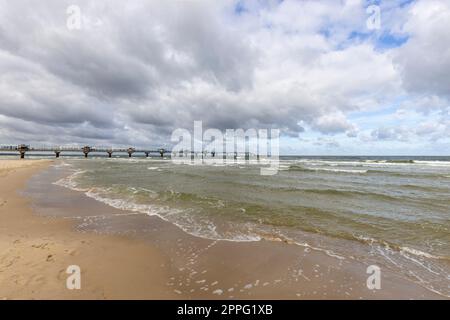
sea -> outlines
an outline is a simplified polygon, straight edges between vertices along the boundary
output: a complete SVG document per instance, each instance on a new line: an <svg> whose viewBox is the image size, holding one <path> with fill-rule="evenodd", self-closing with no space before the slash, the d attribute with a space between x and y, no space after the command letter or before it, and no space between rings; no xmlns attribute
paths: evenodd
<svg viewBox="0 0 450 320"><path fill-rule="evenodd" d="M445 297L450 297L450 157L326 156L285 156L280 158L278 173L271 175L261 175L260 165L240 159L214 164L174 163L170 158L118 157L114 158L96 157L85 159L75 157L63 158L54 165L66 173L52 184L84 193L85 196L120 210L158 217L193 236L220 241L249 242L254 241L281 241L303 248L321 251L325 254L344 260L351 259L378 265Z"/></svg>

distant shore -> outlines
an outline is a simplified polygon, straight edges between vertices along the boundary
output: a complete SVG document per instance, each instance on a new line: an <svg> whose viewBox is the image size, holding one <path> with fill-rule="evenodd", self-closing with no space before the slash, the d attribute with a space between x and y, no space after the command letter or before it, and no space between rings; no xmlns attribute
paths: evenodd
<svg viewBox="0 0 450 320"><path fill-rule="evenodd" d="M55 218L55 216L70 217L88 213L93 216L112 215L123 215L127 212L109 207L74 191L55 186L40 178L42 193L50 205L42 205L33 213L30 200L17 192L24 189L30 177L59 162L48 160L0 160L0 299L175 299L179 298L198 299L270 299L416 299L443 298L418 285L400 278L388 272L384 273L382 281L383 290L369 290L366 286L366 266L359 263L339 260L324 253L277 241L241 242L207 240L188 235L179 229L154 217L142 215L131 215L127 223L139 226L144 229L148 237L139 237L131 235L99 234L92 232L77 232L74 228L77 222L69 219ZM66 268L71 265L78 265L81 269L81 290L67 290L66 285ZM98 229L96 233L108 233ZM52 215L51 212L64 213Z"/></svg>

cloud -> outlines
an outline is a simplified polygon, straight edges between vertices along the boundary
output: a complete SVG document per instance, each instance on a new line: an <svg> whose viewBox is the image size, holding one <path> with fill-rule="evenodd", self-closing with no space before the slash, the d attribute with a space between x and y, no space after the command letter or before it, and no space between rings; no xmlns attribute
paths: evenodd
<svg viewBox="0 0 450 320"><path fill-rule="evenodd" d="M414 108L423 113L423 120L437 109L445 116L448 110L450 57L445 45L449 42L449 5L444 1L419 1L403 6L394 1L381 5L388 18L381 32L366 29L365 1L210 1L48 1L44 7L33 1L0 1L0 113L1 119L0 142L27 142L29 138L48 143L67 143L85 141L94 144L160 145L168 142L172 130L181 127L191 129L194 120L201 120L205 126L224 130L228 128L280 128L284 137L297 137L311 129L326 139L338 135L354 140L369 131L372 138L385 141L396 139L405 140L406 134L390 129L378 129L382 124L367 128L354 120L353 114L369 114L396 103L399 97L404 98L400 109ZM66 26L68 5L79 5L83 17L81 30L69 30ZM404 36L408 40L397 47L379 50L381 40L386 33ZM12 122L26 124L27 129L23 130ZM333 140L333 147L344 144Z"/></svg>
<svg viewBox="0 0 450 320"><path fill-rule="evenodd" d="M402 27L401 32L409 36L409 40L401 47L396 51L394 59L395 65L399 70L403 83L405 89L415 94L419 93L434 96L439 96L450 98L450 77L448 76L450 69L450 53L449 49L450 37L450 1L422 0L408 8L408 12L406 20Z"/></svg>
<svg viewBox="0 0 450 320"><path fill-rule="evenodd" d="M315 129L319 130L321 132L329 134L337 133L347 131L354 131L354 126L348 122L345 116L341 113L336 114L328 114L320 117L315 120L313 125Z"/></svg>
<svg viewBox="0 0 450 320"><path fill-rule="evenodd" d="M388 140L404 141L408 141L410 138L410 133L407 129L399 127L394 128L390 127L383 127L372 131L371 135L373 139L378 140Z"/></svg>

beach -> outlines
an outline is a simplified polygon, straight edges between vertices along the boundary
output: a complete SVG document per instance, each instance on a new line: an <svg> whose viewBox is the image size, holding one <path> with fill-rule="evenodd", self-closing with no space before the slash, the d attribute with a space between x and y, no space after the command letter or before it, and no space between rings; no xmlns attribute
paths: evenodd
<svg viewBox="0 0 450 320"><path fill-rule="evenodd" d="M167 277L160 265L164 263L163 257L149 245L119 237L98 236L73 232L70 222L59 219L44 218L33 215L29 201L18 194L18 190L23 189L26 182L31 175L52 163L51 161L29 160L0 160L0 299L125 299L142 298L162 299L174 297L172 293L165 289L164 279ZM66 286L66 268L74 264L81 265L82 283L82 290L68 290Z"/></svg>
<svg viewBox="0 0 450 320"><path fill-rule="evenodd" d="M55 183L73 175L70 164L60 160L0 160L0 299L244 299L438 299L446 297L387 268L382 268L382 290L376 290L367 288L367 271L370 261L352 259L322 247L307 244L323 241L304 234L305 243L271 235L255 240L217 239L200 235L180 224L175 224L166 216L151 215L140 212L141 207L129 207L109 202L92 196L93 188L86 191L79 185L68 188ZM81 268L81 290L70 290L66 287L67 267L75 264ZM362 244L342 241L344 247L351 243L350 251L355 254L366 249ZM194 204L196 199L187 199Z"/></svg>

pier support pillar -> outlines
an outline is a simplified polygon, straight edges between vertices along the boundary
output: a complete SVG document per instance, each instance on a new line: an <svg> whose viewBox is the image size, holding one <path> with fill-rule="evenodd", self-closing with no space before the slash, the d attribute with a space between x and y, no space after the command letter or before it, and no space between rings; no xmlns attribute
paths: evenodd
<svg viewBox="0 0 450 320"><path fill-rule="evenodd" d="M130 159L132 156L132 155L135 151L135 149L130 147L130 148L127 149L127 154L128 152Z"/></svg>
<svg viewBox="0 0 450 320"><path fill-rule="evenodd" d="M18 145L16 149L20 154L20 159L24 159L25 155L25 152L29 150L30 150L28 145L23 144L19 144L21 145Z"/></svg>
<svg viewBox="0 0 450 320"><path fill-rule="evenodd" d="M85 158L88 158L89 151L90 152L92 151L91 147L87 146L85 146L82 148L82 152L84 153Z"/></svg>

